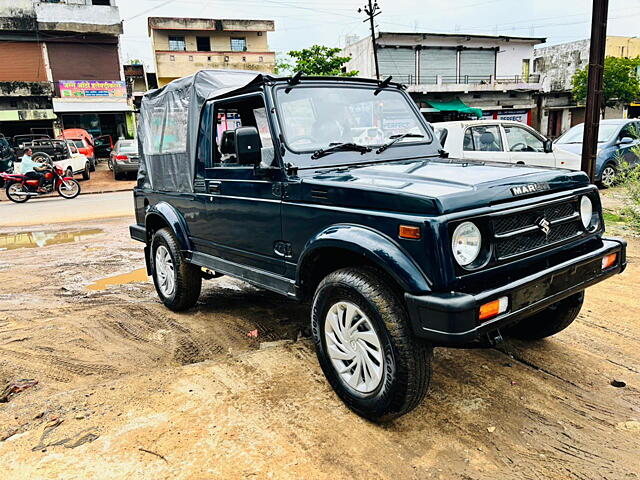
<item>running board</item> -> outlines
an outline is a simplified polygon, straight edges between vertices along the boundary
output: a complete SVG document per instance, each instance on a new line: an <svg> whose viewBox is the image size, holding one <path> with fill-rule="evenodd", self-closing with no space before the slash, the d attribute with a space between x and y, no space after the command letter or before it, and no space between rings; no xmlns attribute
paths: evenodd
<svg viewBox="0 0 640 480"><path fill-rule="evenodd" d="M266 271L245 266L203 253L190 251L186 254L190 257L190 262L202 268L202 267L234 277L256 286L285 295L292 298L299 298L298 291L294 280Z"/></svg>

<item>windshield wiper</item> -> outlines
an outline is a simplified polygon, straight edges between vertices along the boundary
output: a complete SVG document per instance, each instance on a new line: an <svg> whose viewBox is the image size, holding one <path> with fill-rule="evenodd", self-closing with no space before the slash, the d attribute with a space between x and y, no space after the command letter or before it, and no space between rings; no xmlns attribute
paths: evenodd
<svg viewBox="0 0 640 480"><path fill-rule="evenodd" d="M372 149L369 147L349 142L350 143L330 143L328 148L318 150L312 154L311 158L315 160L335 152L342 151L356 151L362 154L370 152Z"/></svg>
<svg viewBox="0 0 640 480"><path fill-rule="evenodd" d="M420 134L412 133L407 133L403 134L394 135L390 136L391 141L383 145L376 150L376 154L379 154L405 138L424 138L424 135Z"/></svg>

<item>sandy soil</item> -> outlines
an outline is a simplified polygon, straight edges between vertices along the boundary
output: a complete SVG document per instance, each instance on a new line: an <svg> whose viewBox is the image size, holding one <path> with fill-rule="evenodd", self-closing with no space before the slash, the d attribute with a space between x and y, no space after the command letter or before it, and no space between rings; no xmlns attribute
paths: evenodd
<svg viewBox="0 0 640 480"><path fill-rule="evenodd" d="M330 390L319 368L308 335L308 308L227 278L206 282L201 301L193 311L175 315L160 304L151 284L134 271L144 266L140 244L129 241L126 220L105 220L58 227L53 231L12 237L0 235L0 291L0 387L27 378L40 382L0 404L0 468L3 478L195 479L208 478L519 479L636 479L640 477L640 305L638 290L640 240L630 238L628 272L589 290L585 307L572 327L551 339L528 344L510 341L493 350L435 350L433 385L424 403L412 413L384 427L369 423L349 412ZM102 278L124 274L104 290L86 289ZM624 388L611 386L613 380L625 383ZM257 328L258 338L246 335Z"/></svg>

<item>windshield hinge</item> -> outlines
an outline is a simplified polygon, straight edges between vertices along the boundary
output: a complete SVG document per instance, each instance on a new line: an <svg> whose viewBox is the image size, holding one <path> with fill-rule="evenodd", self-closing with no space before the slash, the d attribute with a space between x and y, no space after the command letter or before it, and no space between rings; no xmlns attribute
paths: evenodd
<svg viewBox="0 0 640 480"><path fill-rule="evenodd" d="M272 193L275 197L282 198L288 198L288 186L286 183L282 182L275 182L272 187Z"/></svg>

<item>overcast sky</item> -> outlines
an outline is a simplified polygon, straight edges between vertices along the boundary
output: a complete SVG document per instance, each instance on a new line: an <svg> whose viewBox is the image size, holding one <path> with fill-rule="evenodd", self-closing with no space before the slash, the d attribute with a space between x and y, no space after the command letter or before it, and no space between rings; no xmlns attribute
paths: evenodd
<svg viewBox="0 0 640 480"><path fill-rule="evenodd" d="M124 35L122 39L122 54L125 61L136 57L153 69L150 43L147 31L147 17L152 16L169 16L207 18L275 19L275 32L269 34L270 47L278 53L319 44L330 46L344 46L345 35L357 35L361 37L368 34L368 24L363 23L364 15L357 12L366 0L139 0L117 0L124 23ZM488 34L546 37L549 45L590 37L591 0L444 0L378 0L383 13L375 19L380 30L391 31ZM608 35L640 36L640 0L610 0Z"/></svg>

